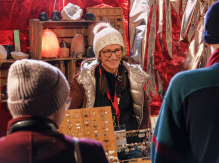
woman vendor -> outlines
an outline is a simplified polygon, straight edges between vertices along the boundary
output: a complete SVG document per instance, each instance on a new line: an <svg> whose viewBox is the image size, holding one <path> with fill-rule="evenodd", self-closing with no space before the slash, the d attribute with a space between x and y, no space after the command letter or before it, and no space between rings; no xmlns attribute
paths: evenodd
<svg viewBox="0 0 219 163"><path fill-rule="evenodd" d="M101 22L96 25L93 30L94 36L93 47L96 58L90 58L83 61L81 65L80 72L74 76L70 84L71 89L70 92L70 96L72 99L70 109L89 108L107 106L111 106L112 114L115 120L115 125L125 125L127 131L148 128L149 122L149 105L148 101L149 99L144 90L144 85L149 76L146 72L143 71L140 65L130 64L121 60L125 53L124 47L125 49L124 41L120 33L108 23ZM129 144L131 140L127 140Z"/></svg>

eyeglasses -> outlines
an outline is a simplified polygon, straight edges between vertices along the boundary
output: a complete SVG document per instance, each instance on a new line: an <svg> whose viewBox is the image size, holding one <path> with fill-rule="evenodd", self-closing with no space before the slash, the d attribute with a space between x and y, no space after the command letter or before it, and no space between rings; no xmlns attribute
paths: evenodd
<svg viewBox="0 0 219 163"><path fill-rule="evenodd" d="M113 51L109 50L105 50L101 52L104 54L105 58L106 57L110 58L112 55L112 53L115 53L116 57L120 57L120 56L122 53L122 49L120 48L121 49L116 49Z"/></svg>
<svg viewBox="0 0 219 163"><path fill-rule="evenodd" d="M68 110L70 106L71 102L71 101L70 97L68 97L65 104L66 104L66 106L65 110Z"/></svg>

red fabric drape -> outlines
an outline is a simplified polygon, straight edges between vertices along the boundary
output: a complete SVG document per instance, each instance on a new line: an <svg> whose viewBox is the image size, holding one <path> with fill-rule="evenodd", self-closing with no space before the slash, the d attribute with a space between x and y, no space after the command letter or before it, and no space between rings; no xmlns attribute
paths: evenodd
<svg viewBox="0 0 219 163"><path fill-rule="evenodd" d="M156 36L154 41L155 43L155 50L153 56L154 61L153 64L154 70L154 74L150 74L154 76L155 76L155 88L159 93L158 88L158 81L156 77L156 72L158 72L162 80L162 82L163 90L166 91L170 81L173 76L177 73L186 69L185 66L185 61L187 56L187 52L190 43L185 39L179 42L180 38L180 32L182 19L183 15L182 6L181 7L182 0L180 0L179 3L179 15L173 7L171 3L170 4L171 17L168 19L171 19L172 31L172 59L170 56L169 52L167 48L166 35L167 30L166 27L167 20L166 19L166 12L165 8L167 7L166 0L163 4L163 14L162 12L163 17L163 21L162 32L158 33L159 25L159 8L158 4L160 4L158 2L156 6L151 5L150 12L148 20L147 29L147 41L145 55L144 66L144 70L147 71L148 65L151 61L153 59L148 58L149 41L149 37L151 30L152 13L154 8L156 9L156 18L155 16L156 22L156 33L155 31ZM158 114L162 103L162 99L158 94L154 96L152 95L151 94L152 100L150 104L151 110L151 114L154 115Z"/></svg>

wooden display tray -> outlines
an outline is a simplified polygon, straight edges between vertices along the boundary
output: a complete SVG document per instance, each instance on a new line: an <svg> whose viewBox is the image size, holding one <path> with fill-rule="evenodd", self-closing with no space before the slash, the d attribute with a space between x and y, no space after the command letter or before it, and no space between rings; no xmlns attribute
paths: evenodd
<svg viewBox="0 0 219 163"><path fill-rule="evenodd" d="M119 31L122 36L124 40L125 45L125 49L124 49L127 54L126 39L124 24L123 13L122 7L87 7L86 9L86 13L92 13L95 17L97 22L103 21L105 22L109 22L111 25L112 26Z"/></svg>
<svg viewBox="0 0 219 163"><path fill-rule="evenodd" d="M111 108L112 107L109 106L105 107L97 107L93 108L77 109L68 110L65 112L65 116L63 121L59 128L59 132L68 135L72 137L79 137L77 138L85 137L96 140L97 141L101 141L103 145L106 152L112 151L116 151L112 154L112 156L117 157L117 145L115 139L113 123L112 118Z"/></svg>
<svg viewBox="0 0 219 163"><path fill-rule="evenodd" d="M145 157L144 159L146 160L144 160L141 158L136 159L124 160L118 162L123 163L129 162L128 163L134 162L137 163L151 163L151 161L149 157Z"/></svg>
<svg viewBox="0 0 219 163"><path fill-rule="evenodd" d="M43 29L49 29L53 31L57 36L59 43L63 40L66 41L68 47L69 45L70 47L72 38L77 34L81 34L84 36L85 44L85 50L88 46L92 46L93 44L92 30L93 28L92 24L96 23L96 21L88 21L83 19L76 21L51 21L53 20L45 21L41 21L38 19L29 19L29 44L30 48L29 49L29 53L32 59L42 60L42 37Z"/></svg>

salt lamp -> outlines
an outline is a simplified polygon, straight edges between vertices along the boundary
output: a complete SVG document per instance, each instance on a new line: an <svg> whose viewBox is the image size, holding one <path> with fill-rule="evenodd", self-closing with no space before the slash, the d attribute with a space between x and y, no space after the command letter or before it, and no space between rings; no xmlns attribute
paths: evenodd
<svg viewBox="0 0 219 163"><path fill-rule="evenodd" d="M76 55L82 55L80 54L84 55L85 53L85 45L84 36L80 34L76 34L72 40L71 43L71 54L73 50L74 51L76 52Z"/></svg>
<svg viewBox="0 0 219 163"><path fill-rule="evenodd" d="M53 58L58 56L59 50L59 44L56 34L52 31L48 29L44 29L46 30L43 30L42 39L42 57L47 58Z"/></svg>

